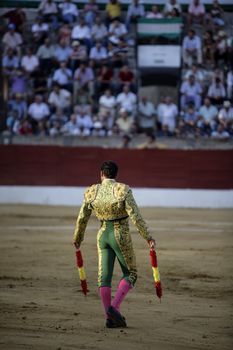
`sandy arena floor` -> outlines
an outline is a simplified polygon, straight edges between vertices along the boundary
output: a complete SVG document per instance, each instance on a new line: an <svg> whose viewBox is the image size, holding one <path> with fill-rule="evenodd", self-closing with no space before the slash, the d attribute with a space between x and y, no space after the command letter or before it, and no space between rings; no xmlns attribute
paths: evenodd
<svg viewBox="0 0 233 350"><path fill-rule="evenodd" d="M77 212L76 208L28 206L0 206L0 348L5 350L36 349L58 349L147 350L176 350L205 349L218 350L233 349L233 311L232 307L233 287L232 267L233 263L233 216L230 210L186 210L149 208L142 211L157 241L157 250L164 293L161 305L155 294L149 260L147 243L131 228L137 259L139 277L136 287L128 296L122 308L122 313L127 317L128 329L105 329L102 309L97 290L97 265L96 234L99 223L92 217L87 230L85 242L82 247L90 292L87 298L82 295L75 263L72 235ZM114 291L120 275L120 269L116 266L113 287Z"/></svg>

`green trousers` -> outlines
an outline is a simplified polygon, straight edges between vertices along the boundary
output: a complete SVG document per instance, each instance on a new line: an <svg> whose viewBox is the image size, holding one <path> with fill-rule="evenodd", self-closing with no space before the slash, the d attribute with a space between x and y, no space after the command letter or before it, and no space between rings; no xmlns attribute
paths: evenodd
<svg viewBox="0 0 233 350"><path fill-rule="evenodd" d="M98 255L99 260L98 265L99 265L98 274L98 287L111 287L112 278L115 260L117 258L121 268L123 274L123 278L127 280L133 285L136 281L136 277L135 275L132 283L132 274L124 258L120 247L116 239L115 234L115 223L112 221L103 221L101 228L98 233L97 239Z"/></svg>

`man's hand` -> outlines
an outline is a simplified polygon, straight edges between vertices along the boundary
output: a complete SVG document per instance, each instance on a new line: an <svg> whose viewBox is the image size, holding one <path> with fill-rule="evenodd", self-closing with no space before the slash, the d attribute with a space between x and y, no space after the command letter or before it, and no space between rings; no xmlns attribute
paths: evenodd
<svg viewBox="0 0 233 350"><path fill-rule="evenodd" d="M79 250L80 248L80 244L78 244L78 243L74 241L73 243L76 249Z"/></svg>
<svg viewBox="0 0 233 350"><path fill-rule="evenodd" d="M155 247L155 240L154 239L150 239L148 242L148 243L150 247L150 249L154 249Z"/></svg>

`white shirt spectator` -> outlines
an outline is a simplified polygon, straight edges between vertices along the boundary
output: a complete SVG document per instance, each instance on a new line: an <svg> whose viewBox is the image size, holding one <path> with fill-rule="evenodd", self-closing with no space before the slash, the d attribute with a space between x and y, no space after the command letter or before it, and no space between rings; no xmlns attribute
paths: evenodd
<svg viewBox="0 0 233 350"><path fill-rule="evenodd" d="M193 0L192 4L189 5L188 9L188 13L193 15L197 17L201 15L204 15L205 13L205 9L204 5L200 3L196 6L195 5Z"/></svg>
<svg viewBox="0 0 233 350"><path fill-rule="evenodd" d="M94 40L101 40L105 37L106 37L108 33L107 28L102 22L100 25L94 24L91 29L91 35Z"/></svg>
<svg viewBox="0 0 233 350"><path fill-rule="evenodd" d="M188 81L184 81L181 86L181 93L186 95L189 96L193 96L200 95L202 93L202 89L200 84L197 82L193 83L195 84L190 84L190 82Z"/></svg>
<svg viewBox="0 0 233 350"><path fill-rule="evenodd" d="M78 10L77 6L74 3L70 2L66 2L64 1L63 3L59 4L59 9L60 9L63 16L68 15L66 14L70 14L76 17L77 17L79 13Z"/></svg>
<svg viewBox="0 0 233 350"><path fill-rule="evenodd" d="M83 26L77 25L73 28L71 35L71 38L74 40L91 39L91 35L90 28L86 25Z"/></svg>
<svg viewBox="0 0 233 350"><path fill-rule="evenodd" d="M39 65L39 61L37 56L35 55L30 55L32 56L25 55L27 56L23 56L21 61L21 65L26 72L30 73L36 70Z"/></svg>
<svg viewBox="0 0 233 350"><path fill-rule="evenodd" d="M167 0L167 2L164 7L163 12L166 14L172 13L172 12L174 9L178 11L180 14L182 11L180 4L179 4L176 2L172 4L171 5L171 1L169 0Z"/></svg>
<svg viewBox="0 0 233 350"><path fill-rule="evenodd" d="M99 49L95 46L91 48L90 53L90 59L96 60L99 61L97 60L102 60L107 58L107 51L105 47L103 46L102 45Z"/></svg>
<svg viewBox="0 0 233 350"><path fill-rule="evenodd" d="M155 4L154 7L153 5L151 11L147 13L146 18L157 19L163 18L163 14L159 12L158 8Z"/></svg>
<svg viewBox="0 0 233 350"><path fill-rule="evenodd" d="M118 22L117 26L115 22L114 22L110 25L109 29L109 33L110 35L109 40L113 42L114 44L118 44L119 42L120 37L121 37L128 33L127 32L126 26L122 23Z"/></svg>
<svg viewBox="0 0 233 350"><path fill-rule="evenodd" d="M209 88L208 91L208 96L212 98L217 98L219 97L224 98L226 95L226 91L224 85L221 83L217 85L216 83L212 83Z"/></svg>
<svg viewBox="0 0 233 350"><path fill-rule="evenodd" d="M99 100L99 104L104 107L110 109L114 108L116 105L116 98L112 95L107 96L106 94L105 94L101 96Z"/></svg>
<svg viewBox="0 0 233 350"><path fill-rule="evenodd" d="M33 119L37 121L43 120L44 119L49 116L50 112L47 104L42 102L38 103L33 102L29 107L28 112L28 113L31 117Z"/></svg>
<svg viewBox="0 0 233 350"><path fill-rule="evenodd" d="M80 129L90 129L88 130L92 129L93 125L93 122L91 116L87 114L85 115L86 114L82 115L80 114L78 115L77 116L77 125L79 128Z"/></svg>
<svg viewBox="0 0 233 350"><path fill-rule="evenodd" d="M156 113L155 108L152 102L146 101L145 102L141 101L140 100L138 107L139 112L140 116L140 126L143 128L153 128L155 125L155 120L153 117Z"/></svg>
<svg viewBox="0 0 233 350"><path fill-rule="evenodd" d="M135 94L131 92L125 93L126 92L121 92L123 93L118 94L116 102L120 105L120 108L122 108L126 110L126 111L131 113L135 110L137 99Z"/></svg>
<svg viewBox="0 0 233 350"><path fill-rule="evenodd" d="M131 18L132 17L143 17L145 16L145 12L144 5L140 4L137 5L137 6L134 4L132 4L128 6L127 15L127 20L128 24Z"/></svg>
<svg viewBox="0 0 233 350"><path fill-rule="evenodd" d="M172 103L167 104L166 102L162 107L161 105L161 122L163 126L167 126L169 131L172 132L174 131L176 124L176 118L178 114L178 109L176 105Z"/></svg>
<svg viewBox="0 0 233 350"><path fill-rule="evenodd" d="M214 105L210 105L208 108L206 105L205 105L201 106L201 107L199 111L199 115L201 115L204 119L204 120L209 122L213 120L217 117L218 111L218 110Z"/></svg>
<svg viewBox="0 0 233 350"><path fill-rule="evenodd" d="M16 32L6 32L3 37L2 41L4 45L6 51L9 48L15 49L23 43L22 37L21 34L20 34Z"/></svg>
<svg viewBox="0 0 233 350"><path fill-rule="evenodd" d="M55 2L51 1L51 2L46 1L48 0L42 0L39 6L39 12L40 10L42 14L45 15L57 14L58 12L57 6Z"/></svg>
<svg viewBox="0 0 233 350"><path fill-rule="evenodd" d="M32 33L35 35L45 32L47 32L49 29L49 27L47 23L43 23L39 24L40 23L36 23L32 25Z"/></svg>
<svg viewBox="0 0 233 350"><path fill-rule="evenodd" d="M49 96L48 102L53 106L60 108L62 108L62 109L70 106L71 102L71 93L68 91L64 89L60 89L58 93L57 93L54 91L51 92Z"/></svg>
<svg viewBox="0 0 233 350"><path fill-rule="evenodd" d="M233 121L233 108L231 107L227 109L226 108L222 108L219 112L218 118L220 119L218 120L222 120L227 122L229 121Z"/></svg>
<svg viewBox="0 0 233 350"><path fill-rule="evenodd" d="M201 42L200 38L196 35L191 39L187 34L184 39L182 45L183 49L188 50L200 50L201 48Z"/></svg>
<svg viewBox="0 0 233 350"><path fill-rule="evenodd" d="M65 85L69 84L70 80L72 76L72 72L71 70L67 68L63 69L59 68L54 73L53 77L53 81L57 82L60 85Z"/></svg>
<svg viewBox="0 0 233 350"><path fill-rule="evenodd" d="M202 83L204 79L204 72L203 74L202 70L198 69L194 70L193 69L189 69L185 74L184 79L187 80L188 80L191 75L193 75L194 76L196 81L200 83Z"/></svg>

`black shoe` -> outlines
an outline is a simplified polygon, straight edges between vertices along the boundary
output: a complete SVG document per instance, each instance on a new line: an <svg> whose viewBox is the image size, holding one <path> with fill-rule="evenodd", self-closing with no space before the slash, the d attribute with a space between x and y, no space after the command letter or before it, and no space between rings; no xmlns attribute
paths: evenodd
<svg viewBox="0 0 233 350"><path fill-rule="evenodd" d="M112 319L108 318L106 320L106 327L109 328L119 328L120 326L115 323Z"/></svg>
<svg viewBox="0 0 233 350"><path fill-rule="evenodd" d="M107 314L109 318L110 319L119 327L125 328L126 327L127 327L125 319L114 307L110 306L107 311Z"/></svg>

